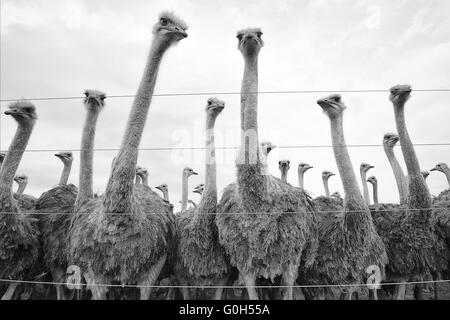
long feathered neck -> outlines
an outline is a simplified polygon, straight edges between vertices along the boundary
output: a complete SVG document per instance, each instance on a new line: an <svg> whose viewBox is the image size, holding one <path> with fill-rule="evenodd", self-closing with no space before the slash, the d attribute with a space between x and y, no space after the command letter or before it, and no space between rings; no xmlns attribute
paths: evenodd
<svg viewBox="0 0 450 320"><path fill-rule="evenodd" d="M148 186L148 175L144 175L142 178L142 184L146 186Z"/></svg>
<svg viewBox="0 0 450 320"><path fill-rule="evenodd" d="M378 186L377 182L373 182L372 184L371 182L373 189L373 201L375 205L378 204Z"/></svg>
<svg viewBox="0 0 450 320"><path fill-rule="evenodd" d="M187 210L188 196L188 176L183 170L182 179L182 193L181 208L181 212L183 212Z"/></svg>
<svg viewBox="0 0 450 320"><path fill-rule="evenodd" d="M89 106L90 102L87 102L86 107L87 111L82 134L80 157L79 185L79 189L75 203L75 211L78 211L82 205L94 197L93 188L93 165L94 145L96 126L100 109L95 106ZM70 169L68 175L70 173ZM63 179L62 175L61 179Z"/></svg>
<svg viewBox="0 0 450 320"><path fill-rule="evenodd" d="M304 171L300 170L298 170L298 184L299 188L304 189Z"/></svg>
<svg viewBox="0 0 450 320"><path fill-rule="evenodd" d="M399 194L400 205L401 204L406 204L407 198L408 189L405 175L396 157L395 156L393 148L392 148L388 146L384 146L384 150L392 168L395 178Z"/></svg>
<svg viewBox="0 0 450 320"><path fill-rule="evenodd" d="M367 178L366 173L361 167L360 171L361 181L363 189L363 195L365 200L368 205L370 205L370 200L369 191L367 183Z"/></svg>
<svg viewBox="0 0 450 320"><path fill-rule="evenodd" d="M165 201L169 202L169 195L168 190L163 190L162 192L163 194L163 198Z"/></svg>
<svg viewBox="0 0 450 320"><path fill-rule="evenodd" d="M325 191L325 195L326 197L330 197L329 185L328 184L329 177L322 176L324 177L322 177L324 189Z"/></svg>
<svg viewBox="0 0 450 320"><path fill-rule="evenodd" d="M287 183L287 170L286 168L282 168L281 171L281 180L286 183Z"/></svg>
<svg viewBox="0 0 450 320"><path fill-rule="evenodd" d="M60 178L59 185L67 185L68 180L71 170L72 165L72 161L68 161L64 162L64 167Z"/></svg>
<svg viewBox="0 0 450 320"><path fill-rule="evenodd" d="M18 189L16 193L17 194L22 195L24 192L26 188L27 184L27 182L23 182L19 183Z"/></svg>
<svg viewBox="0 0 450 320"><path fill-rule="evenodd" d="M404 112L404 104L397 103L394 107L395 119L403 156L406 164L408 175L408 200L407 198L408 207L416 209L419 208L431 208L431 197L424 179L422 175L417 157L406 127ZM422 213L426 219L431 214L431 210L427 211Z"/></svg>
<svg viewBox="0 0 450 320"><path fill-rule="evenodd" d="M131 110L122 142L120 150L116 158L105 192L103 203L105 212L110 213L131 213L132 207L133 183L138 154L138 150L156 82L159 66L164 53L169 48L169 43L160 37L155 36L153 40L143 75L136 95Z"/></svg>
<svg viewBox="0 0 450 320"><path fill-rule="evenodd" d="M336 162L343 185L345 193L345 198L346 202L350 201L354 204L364 207L368 207L361 194L353 168L346 145L343 129L343 117L342 115L335 118L331 119L331 132L333 149L336 160Z"/></svg>
<svg viewBox="0 0 450 320"><path fill-rule="evenodd" d="M217 195L216 172L215 138L214 131L215 122L218 114L216 113L207 112L206 122L205 141L205 182L204 191L201 198L200 202L196 210L201 213L214 213L217 203Z"/></svg>
<svg viewBox="0 0 450 320"><path fill-rule="evenodd" d="M9 199L12 195L12 189L15 175L27 145L33 129L35 121L22 121L18 123L18 127L15 135L11 143L6 156L3 163L0 174L0 199Z"/></svg>
<svg viewBox="0 0 450 320"><path fill-rule="evenodd" d="M449 168L445 168L443 172L446 176L449 186L450 188L450 170Z"/></svg>

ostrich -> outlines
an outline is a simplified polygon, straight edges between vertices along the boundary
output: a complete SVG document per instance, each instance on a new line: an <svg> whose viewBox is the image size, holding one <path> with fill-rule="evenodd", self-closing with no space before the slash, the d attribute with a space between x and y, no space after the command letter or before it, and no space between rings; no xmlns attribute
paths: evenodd
<svg viewBox="0 0 450 320"><path fill-rule="evenodd" d="M140 169L136 169L136 171L137 175L141 178L141 182L139 182L145 186L148 186L148 174L149 176L147 169L141 167L137 167Z"/></svg>
<svg viewBox="0 0 450 320"><path fill-rule="evenodd" d="M66 270L68 266L67 253L68 234L70 225L71 217L69 214L74 212L74 205L78 190L73 184L67 184L71 169L73 160L73 156L71 152L62 152L55 154L63 163L63 170L57 186L43 193L38 199L36 203L36 211L42 214L40 221L40 226L42 242L44 263L51 273L53 281L57 283L61 283L65 281ZM57 300L65 299L63 285L56 284Z"/></svg>
<svg viewBox="0 0 450 320"><path fill-rule="evenodd" d="M21 211L29 213L34 211L37 200L36 198L30 195L24 194L24 191L28 183L28 178L27 176L23 174L19 174L14 177L14 181L18 184L18 188L16 193L14 193L13 197L18 201L18 205L21 210Z"/></svg>
<svg viewBox="0 0 450 320"><path fill-rule="evenodd" d="M314 167L309 165L309 164L301 162L298 166L298 184L300 189L304 189L304 173L308 170L313 168Z"/></svg>
<svg viewBox="0 0 450 320"><path fill-rule="evenodd" d="M311 269L311 274L307 274L306 278L322 283L339 284L357 284L361 283L367 268L371 266L377 266L382 274L387 260L385 247L372 222L370 211L360 191L346 145L343 130L343 114L346 107L342 100L340 95L334 94L317 102L329 119L331 127L331 135L334 154L345 193L343 211L339 213L325 216L320 220L319 231L319 249L314 265ZM350 286L348 290L348 298L351 299L354 287Z"/></svg>
<svg viewBox="0 0 450 320"><path fill-rule="evenodd" d="M207 103L206 110L205 151L206 149L205 162L205 179L204 190L199 204L195 211L187 212L182 218L183 222L180 226L179 231L179 236L178 255L176 269L176 273L181 283L191 283L200 286L215 285L222 286L226 284L228 279L230 270L226 255L219 243L217 228L215 224L215 217L217 200L215 145L214 128L216 119L225 107L225 103L217 98L210 98ZM214 300L220 300L224 288L216 288L214 295ZM183 290L184 299L189 299L188 290Z"/></svg>
<svg viewBox="0 0 450 320"><path fill-rule="evenodd" d="M328 181L331 176L335 176L335 174L329 171L326 170L322 172L322 179L326 197L330 197L330 193L328 183Z"/></svg>
<svg viewBox="0 0 450 320"><path fill-rule="evenodd" d="M372 168L374 168L375 167L367 163L361 163L360 168L361 183L363 188L363 192L364 198L368 206L369 204L370 206L370 199L369 192L367 184L367 180L366 175L368 171Z"/></svg>
<svg viewBox="0 0 450 320"><path fill-rule="evenodd" d="M185 24L171 13L163 12L153 29L154 36L144 73L132 106L119 152L115 158L105 192L102 196L92 199L87 189L83 194L81 187L77 199L76 214L70 233L70 257L82 270L94 299L105 299L108 288L104 286L93 286L94 283L108 284L117 281L123 284L136 283L140 286L140 298L146 300L150 297L151 287L159 276L171 248L171 227L170 208L164 200L150 190L144 192L142 188L133 188L139 146L148 113L160 63L164 54L170 46L187 37Z"/></svg>
<svg viewBox="0 0 450 320"><path fill-rule="evenodd" d="M280 160L279 163L279 167L281 174L281 181L285 182L283 183L288 183L287 180L287 175L288 171L290 168L290 161L288 160Z"/></svg>
<svg viewBox="0 0 450 320"><path fill-rule="evenodd" d="M261 37L262 33L260 29L247 29L238 32L237 36L239 43L238 47L244 58L244 73L241 90L241 142L237 162L237 182L226 187L218 206L218 214L215 219L219 232L219 240L229 257L231 265L237 268L244 282L250 299L259 299L255 287L256 279L260 277L273 280L276 276L282 276L282 285L286 287L283 298L292 299L294 283L297 277L298 269L306 267L314 261L317 245L315 219L310 211L312 203L302 190L295 188L268 174L265 162L258 140L257 110L258 74L258 55L263 43Z"/></svg>
<svg viewBox="0 0 450 320"><path fill-rule="evenodd" d="M135 170L135 184L141 184L142 182L141 178L138 174L138 172L143 168L139 166L137 166Z"/></svg>
<svg viewBox="0 0 450 320"><path fill-rule="evenodd" d="M188 196L188 182L189 178L193 175L197 175L199 174L192 169L192 168L187 167L183 169L182 174L182 192L181 209L181 213L185 212L187 210Z"/></svg>
<svg viewBox="0 0 450 320"><path fill-rule="evenodd" d="M373 199L374 205L378 205L378 185L377 180L375 176L370 176L367 180L368 182L372 184L373 190Z"/></svg>
<svg viewBox="0 0 450 320"><path fill-rule="evenodd" d="M406 126L404 109L406 101L410 98L411 87L407 85L398 85L390 89L390 99L393 105L396 125L408 174L408 186L406 206L405 210L401 210L397 220L392 226L388 243L388 250L390 261L387 267L389 273L396 281L401 283L411 279L415 280L423 278L426 274L439 272L442 267L438 252L441 244L436 238L435 231L434 215L431 209L431 199L428 189L421 173L418 160ZM393 298L404 299L405 285L401 284L396 286Z"/></svg>
<svg viewBox="0 0 450 320"><path fill-rule="evenodd" d="M446 163L438 163L434 168L430 169L430 171L434 171L441 172L445 175L450 189L450 169Z"/></svg>
<svg viewBox="0 0 450 320"><path fill-rule="evenodd" d="M200 184L194 188L193 193L196 193L200 195L201 196L203 194L205 185L203 183L201 184Z"/></svg>
<svg viewBox="0 0 450 320"><path fill-rule="evenodd" d="M267 157L270 152L277 147L275 145L268 141L264 141L262 142L261 143L261 147L263 155L265 155Z"/></svg>
<svg viewBox="0 0 450 320"><path fill-rule="evenodd" d="M156 189L160 190L161 191L163 195L163 199L167 202L169 202L169 193L167 184L162 184L157 186L156 185Z"/></svg>
<svg viewBox="0 0 450 320"><path fill-rule="evenodd" d="M422 170L421 173L425 181L426 181L426 180L428 177L430 173L428 171L424 170Z"/></svg>
<svg viewBox="0 0 450 320"><path fill-rule="evenodd" d="M0 174L0 218L0 279L9 279L26 280L28 274L36 264L38 260L39 250L39 230L33 219L22 211L13 197L12 189L14 177L27 145L37 118L35 107L31 102L25 101L19 101L9 105L9 108L3 114L11 115L18 124L16 133L9 147L8 152L4 160ZM10 300L13 296L18 283L14 282L9 284L8 288L2 297L2 300Z"/></svg>
<svg viewBox="0 0 450 320"><path fill-rule="evenodd" d="M386 133L383 138L383 146L387 157L391 165L395 178L399 194L400 203L401 205L406 204L408 188L406 177L394 153L394 148L399 139L398 135L394 133Z"/></svg>

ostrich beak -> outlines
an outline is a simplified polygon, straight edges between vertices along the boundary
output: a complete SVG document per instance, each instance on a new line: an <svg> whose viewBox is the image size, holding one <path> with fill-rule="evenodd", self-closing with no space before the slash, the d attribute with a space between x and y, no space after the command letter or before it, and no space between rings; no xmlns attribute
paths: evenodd
<svg viewBox="0 0 450 320"><path fill-rule="evenodd" d="M370 169L374 168L374 166L370 165L369 168Z"/></svg>
<svg viewBox="0 0 450 320"><path fill-rule="evenodd" d="M198 175L198 173L194 171L193 170L192 175Z"/></svg>
<svg viewBox="0 0 450 320"><path fill-rule="evenodd" d="M20 111L11 109L12 110L8 110L4 111L4 114L7 115L15 115L20 113Z"/></svg>
<svg viewBox="0 0 450 320"><path fill-rule="evenodd" d="M431 169L429 170L431 171L437 171L439 170L435 167Z"/></svg>

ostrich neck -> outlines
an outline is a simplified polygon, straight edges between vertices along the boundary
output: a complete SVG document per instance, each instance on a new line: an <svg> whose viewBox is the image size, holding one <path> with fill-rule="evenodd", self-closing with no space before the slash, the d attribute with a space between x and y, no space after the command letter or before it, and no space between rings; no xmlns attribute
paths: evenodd
<svg viewBox="0 0 450 320"><path fill-rule="evenodd" d="M183 172L182 179L182 193L181 208L181 212L182 212L186 211L187 207L188 199L188 176L184 173Z"/></svg>
<svg viewBox="0 0 450 320"><path fill-rule="evenodd" d="M361 195L360 190L358 186L357 181L350 158L346 145L343 130L343 117L339 115L339 117L331 119L331 131L333 150L336 159L336 163L340 174L344 189L346 198L351 197L353 201L359 204L364 203L364 200Z"/></svg>
<svg viewBox="0 0 450 320"><path fill-rule="evenodd" d="M249 57L245 57L245 61L244 74L241 89L241 129L245 132L249 130L253 130L257 134L258 127L257 122L257 105L258 93L257 95L258 87L258 56L251 56Z"/></svg>
<svg viewBox="0 0 450 320"><path fill-rule="evenodd" d="M95 106L89 107L89 104L87 107L88 112L87 112L82 134L80 158L79 188L75 204L76 211L86 202L93 198L93 163L94 145L96 126L97 121L100 110Z"/></svg>
<svg viewBox="0 0 450 320"><path fill-rule="evenodd" d="M8 152L4 160L2 168L0 174L0 198L11 196L14 179L17 170L32 132L34 125L34 121L29 123L21 123L20 121L14 137L8 150Z"/></svg>
<svg viewBox="0 0 450 320"><path fill-rule="evenodd" d="M142 179L142 184L146 186L148 186L148 175L145 175Z"/></svg>
<svg viewBox="0 0 450 320"><path fill-rule="evenodd" d="M304 172L300 170L298 170L298 184L299 188L304 189Z"/></svg>
<svg viewBox="0 0 450 320"><path fill-rule="evenodd" d="M141 183L141 179L140 176L136 175L135 178L135 184L140 184Z"/></svg>
<svg viewBox="0 0 450 320"><path fill-rule="evenodd" d="M378 187L377 183L372 183L373 191L373 200L374 204L378 204Z"/></svg>
<svg viewBox="0 0 450 320"><path fill-rule="evenodd" d="M364 170L360 170L361 181L363 189L363 192L364 198L367 204L370 205L370 199L368 187L366 177L366 173Z"/></svg>
<svg viewBox="0 0 450 320"><path fill-rule="evenodd" d="M407 199L407 185L406 178L402 169L396 157L395 156L393 148L386 146L385 145L384 149L391 166L394 174L399 194L400 204L405 204Z"/></svg>
<svg viewBox="0 0 450 320"><path fill-rule="evenodd" d="M445 168L443 172L446 176L449 186L450 188L450 170L449 168Z"/></svg>
<svg viewBox="0 0 450 320"><path fill-rule="evenodd" d="M422 175L417 157L406 127L404 112L404 104L397 104L394 109L396 123L402 150L406 165L408 174L408 203L409 207L418 208L427 208L431 207L431 197L429 193L424 179ZM424 215L427 216L431 213L429 212Z"/></svg>
<svg viewBox="0 0 450 320"><path fill-rule="evenodd" d="M71 161L69 162L64 162L64 167L60 178L59 185L65 185L67 184L70 173L71 171L72 163Z"/></svg>
<svg viewBox="0 0 450 320"><path fill-rule="evenodd" d="M215 208L217 204L217 195L216 172L215 142L214 128L216 119L218 114L212 114L208 112L206 120L205 143L205 176L206 174L204 191L201 198L200 202L198 206L198 211L201 213L210 213L215 212Z"/></svg>
<svg viewBox="0 0 450 320"><path fill-rule="evenodd" d="M17 191L16 194L22 195L24 192L27 185L27 183L25 182L21 183L20 183Z"/></svg>
<svg viewBox="0 0 450 320"><path fill-rule="evenodd" d="M163 199L168 202L169 202L169 194L167 190L163 190L162 193L163 191Z"/></svg>
<svg viewBox="0 0 450 320"><path fill-rule="evenodd" d="M282 170L281 168L281 180L286 183L287 183L287 170L283 168Z"/></svg>
<svg viewBox="0 0 450 320"><path fill-rule="evenodd" d="M330 193L328 183L329 177L322 177L324 187L325 191L325 195L326 197L330 197Z"/></svg>
<svg viewBox="0 0 450 320"><path fill-rule="evenodd" d="M138 150L145 124L156 82L159 66L164 53L169 46L168 42L159 37L155 37L152 43L150 51L142 78L131 109L122 143L105 190L105 196L103 202L105 212L110 213L120 213L122 212L131 213L132 209L132 191L138 154Z"/></svg>

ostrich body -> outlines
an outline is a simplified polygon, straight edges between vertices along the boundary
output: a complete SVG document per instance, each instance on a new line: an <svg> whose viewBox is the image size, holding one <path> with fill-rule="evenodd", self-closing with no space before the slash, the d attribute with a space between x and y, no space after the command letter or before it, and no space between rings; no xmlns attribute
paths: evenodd
<svg viewBox="0 0 450 320"><path fill-rule="evenodd" d="M186 37L186 25L170 13L162 13L153 30L154 37L143 76L133 103L120 149L113 162L112 169L104 194L99 197L85 201L91 190L86 190L75 208L78 214L83 212L74 219L70 234L70 255L74 262L81 268L92 293L94 299L105 299L108 287L90 286L93 282L108 284L116 281L123 284L134 283L147 286L140 288L141 299L149 299L151 292L151 287L157 279L172 247L172 240L170 206L149 188L133 188L139 146L148 113L160 63L164 54L171 45ZM82 192L80 187L79 197Z"/></svg>
<svg viewBox="0 0 450 320"><path fill-rule="evenodd" d="M241 143L237 161L237 183L226 187L218 206L218 213L216 220L219 232L219 241L230 258L230 263L237 268L245 284L250 299L258 299L258 294L254 287L257 278L261 277L272 280L277 276L282 276L282 285L287 286L284 293L284 299L292 299L293 287L299 267L303 268L314 261L317 245L317 231L315 227L315 218L310 212L311 203L303 191L267 174L267 169L258 140L257 109L258 75L258 54L263 44L261 38L262 32L258 29L249 29L238 32L239 48L244 58L244 73L241 91Z"/></svg>
<svg viewBox="0 0 450 320"><path fill-rule="evenodd" d="M43 193L36 202L36 212L42 213L40 220L40 228L42 236L43 257L45 265L50 271L52 276L52 280L57 283L63 283L65 280L66 270L68 266L67 256L68 248L68 235L76 198L78 191L76 187L72 184L67 184L71 169L73 157L71 152L62 152L55 154L63 163L63 170L59 181L59 185ZM58 301L65 298L63 286L58 284L56 287Z"/></svg>
<svg viewBox="0 0 450 320"><path fill-rule="evenodd" d="M306 171L313 168L314 167L309 165L309 164L301 162L298 166L298 184L299 188L304 190L304 175Z"/></svg>
<svg viewBox="0 0 450 320"><path fill-rule="evenodd" d="M383 146L387 157L389 161L393 171L395 178L399 194L400 203L401 205L406 204L408 189L408 185L406 177L394 153L394 148L399 139L398 135L393 133L386 133L383 138Z"/></svg>
<svg viewBox="0 0 450 320"><path fill-rule="evenodd" d="M361 183L363 188L363 192L364 198L368 206L369 204L370 206L370 199L368 187L367 182L367 172L372 168L374 168L375 167L367 163L363 163L360 165L360 169Z"/></svg>
<svg viewBox="0 0 450 320"><path fill-rule="evenodd" d="M15 175L14 181L16 181L18 185L18 189L16 193L15 193L13 197L18 201L18 205L22 212L26 212L29 213L34 211L37 200L35 197L30 195L24 194L25 189L28 183L28 178L25 174Z"/></svg>
<svg viewBox="0 0 450 320"><path fill-rule="evenodd" d="M287 175L290 168L290 161L288 160L280 160L279 163L279 167L281 174L281 181L285 182L283 183L288 183L287 180Z"/></svg>
<svg viewBox="0 0 450 320"><path fill-rule="evenodd" d="M378 267L382 274L387 260L385 247L380 237L375 230L369 209L360 191L344 138L343 125L343 113L346 108L339 95L332 95L317 102L330 119L332 144L335 158L345 193L343 210L339 213L325 215L320 221L319 230L319 249L315 263L305 278L321 284L327 283L334 284L358 284L363 282L367 267L374 265ZM351 299L353 287L348 287L348 298Z"/></svg>
<svg viewBox="0 0 450 320"><path fill-rule="evenodd" d="M179 231L179 241L176 271L178 278L183 277L182 283L187 283L200 286L215 285L225 285L228 279L230 270L226 255L219 242L217 228L215 222L215 217L217 202L216 169L214 131L214 127L216 119L225 106L224 102L214 98L209 98L206 110L206 134L205 141L206 148L205 179L204 190L200 201L196 209L187 213L183 217L183 223ZM221 299L223 288L216 288L214 295L214 299L219 300ZM189 297L184 296L185 299Z"/></svg>
<svg viewBox="0 0 450 320"><path fill-rule="evenodd" d="M4 113L13 117L18 124L16 133L11 143L7 154L4 160L0 174L0 215L0 279L10 279L27 280L28 272L30 272L37 263L39 252L39 231L37 226L29 216L22 212L16 201L13 197L12 189L14 177L27 145L37 118L34 105L26 101L12 103ZM10 283L7 290L2 299L11 299L18 284L19 283Z"/></svg>
<svg viewBox="0 0 450 320"><path fill-rule="evenodd" d="M371 176L366 180L372 185L373 189L373 203L374 205L378 205L378 184L377 180L375 176Z"/></svg>

